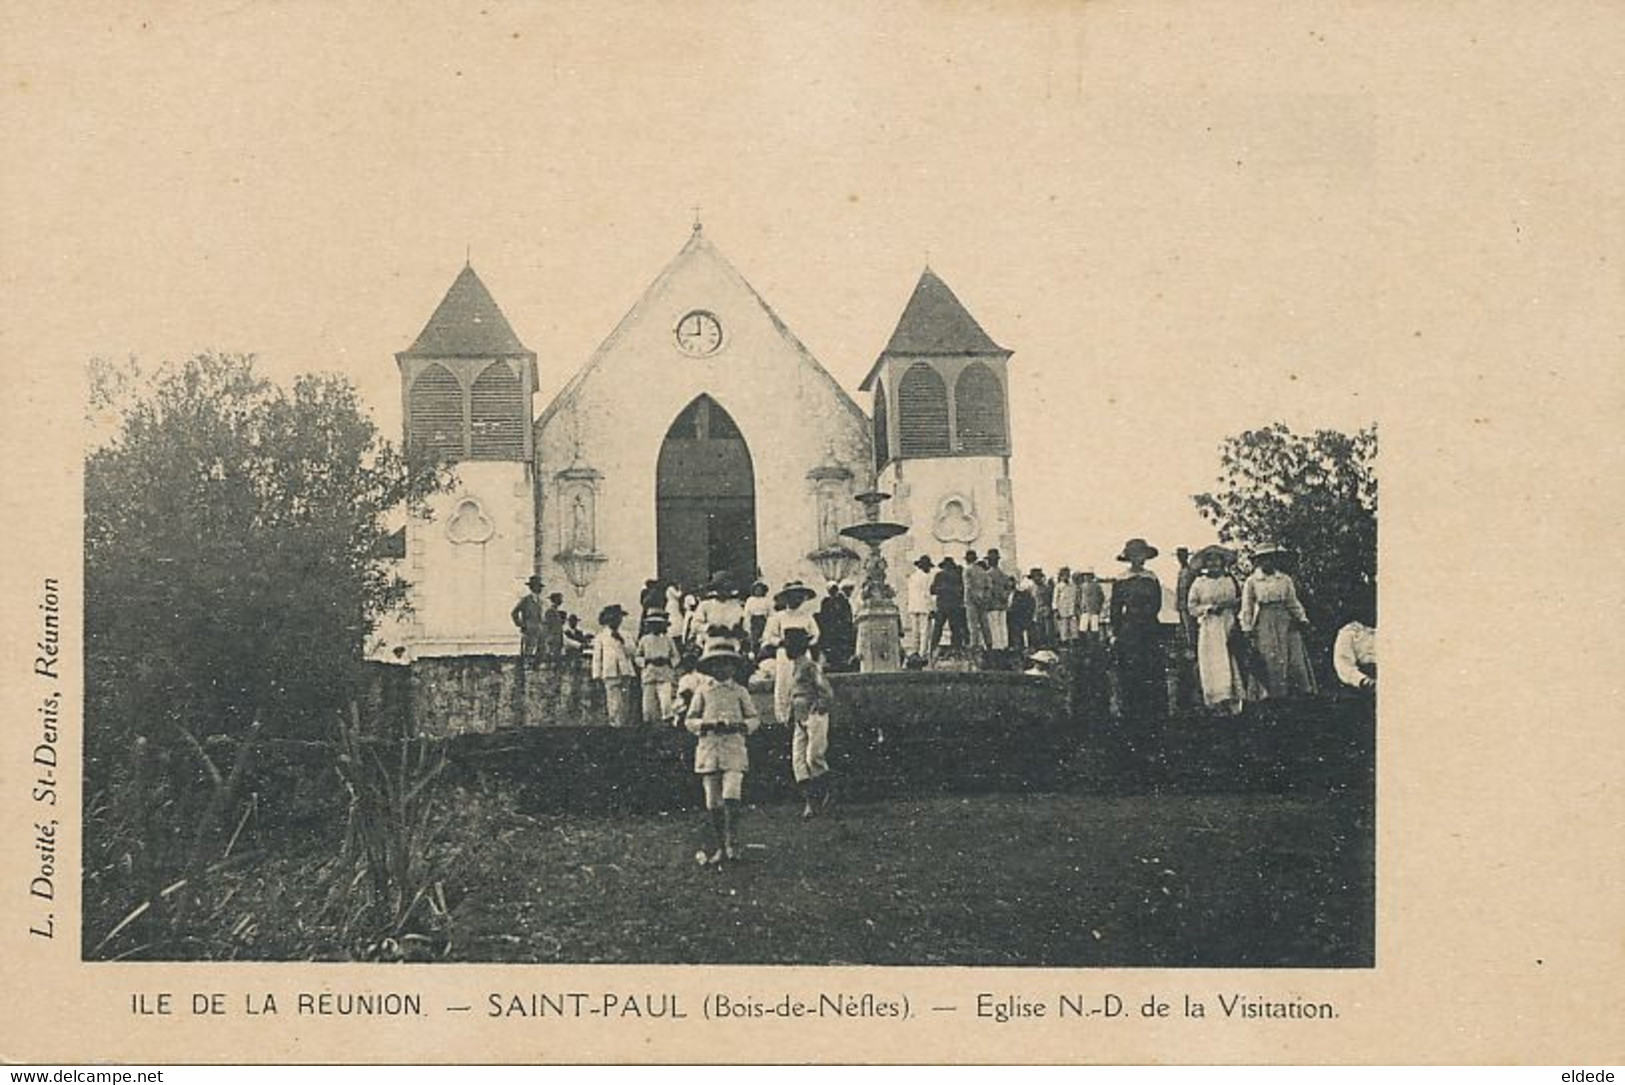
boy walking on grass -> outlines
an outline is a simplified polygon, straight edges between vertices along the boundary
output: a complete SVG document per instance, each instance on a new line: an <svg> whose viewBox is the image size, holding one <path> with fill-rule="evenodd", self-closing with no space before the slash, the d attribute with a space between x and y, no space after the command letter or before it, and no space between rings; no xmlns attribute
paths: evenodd
<svg viewBox="0 0 1625 1085"><path fill-rule="evenodd" d="M753 699L743 683L748 665L731 633L719 626L708 631L705 649L696 667L711 680L694 689L684 721L687 729L698 737L693 771L701 776L713 845L695 854L701 865L717 865L739 859L737 832L744 778L749 766L746 736L757 729L760 721Z"/></svg>

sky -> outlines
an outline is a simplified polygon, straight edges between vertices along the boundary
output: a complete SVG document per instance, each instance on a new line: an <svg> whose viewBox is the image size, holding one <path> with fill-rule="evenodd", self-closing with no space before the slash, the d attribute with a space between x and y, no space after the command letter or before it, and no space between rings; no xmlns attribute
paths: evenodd
<svg viewBox="0 0 1625 1085"><path fill-rule="evenodd" d="M8 350L74 367L93 355L161 360L207 349L256 352L272 376L336 369L357 383L386 434L400 433L396 352L409 345L468 256L541 366L540 412L684 242L697 206L709 235L837 379L852 392L882 347L927 259L999 344L1012 349L1013 472L1023 564L1096 565L1107 575L1125 538L1143 535L1165 551L1214 539L1189 498L1214 484L1223 437L1279 420L1299 429L1360 427L1377 419L1374 358L1393 237L1383 222L1383 184L1393 175L1391 101L1372 84L1371 27L1355 35L1340 8L1304 6L1261 35L1253 22L1181 5L438 5L381 10L368 5L195 6L49 16L9 9L10 31L47 48L6 50L9 103L28 107L5 179L6 273L31 319L5 327Z"/></svg>

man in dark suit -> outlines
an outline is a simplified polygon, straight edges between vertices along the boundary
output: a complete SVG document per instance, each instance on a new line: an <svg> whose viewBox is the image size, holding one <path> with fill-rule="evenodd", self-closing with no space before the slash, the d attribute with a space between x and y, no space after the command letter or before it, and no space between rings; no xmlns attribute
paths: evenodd
<svg viewBox="0 0 1625 1085"><path fill-rule="evenodd" d="M539 660L543 652L546 605L542 592L545 585L539 576L533 575L527 581L529 592L519 600L511 612L513 623L521 630L521 658L528 660Z"/></svg>

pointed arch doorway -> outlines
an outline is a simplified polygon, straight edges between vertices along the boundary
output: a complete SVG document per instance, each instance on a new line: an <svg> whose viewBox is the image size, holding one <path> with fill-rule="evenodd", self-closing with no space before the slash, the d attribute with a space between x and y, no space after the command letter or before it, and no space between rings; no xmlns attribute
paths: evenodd
<svg viewBox="0 0 1625 1085"><path fill-rule="evenodd" d="M658 577L692 591L702 588L715 573L727 571L739 588L750 584L758 566L754 474L750 450L730 415L708 395L700 395L685 408L669 428L659 452L656 486L657 557Z"/></svg>

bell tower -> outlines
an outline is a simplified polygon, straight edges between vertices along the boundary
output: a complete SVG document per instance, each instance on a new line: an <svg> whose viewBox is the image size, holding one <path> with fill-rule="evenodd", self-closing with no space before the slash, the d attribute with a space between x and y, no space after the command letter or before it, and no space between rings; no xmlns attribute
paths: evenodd
<svg viewBox="0 0 1625 1085"><path fill-rule="evenodd" d="M887 550L894 578L904 574L919 554L962 558L965 549L999 549L1005 569L1015 571L1018 565L1009 460L1011 452L1007 365L1012 352L994 342L941 278L927 266L922 273L890 339L860 387L873 395L873 440L877 489L894 495L887 512L911 529Z"/></svg>
<svg viewBox="0 0 1625 1085"><path fill-rule="evenodd" d="M531 403L537 384L536 355L522 344L474 269L466 264L413 344L396 356L401 378L405 447L409 456L439 456L453 464L455 486L431 499L429 517L413 517L407 525L405 570L412 585L412 641L416 655L516 654L520 642L508 613L534 570L535 498Z"/></svg>

